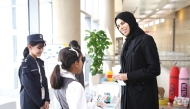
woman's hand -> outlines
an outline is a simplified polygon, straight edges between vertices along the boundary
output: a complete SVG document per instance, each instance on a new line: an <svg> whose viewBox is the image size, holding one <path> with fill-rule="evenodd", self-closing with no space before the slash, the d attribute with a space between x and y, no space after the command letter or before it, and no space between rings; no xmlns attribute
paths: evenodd
<svg viewBox="0 0 190 109"><path fill-rule="evenodd" d="M112 76L112 77L115 81L119 80L124 81L128 80L127 75L127 73L120 73L118 74Z"/></svg>
<svg viewBox="0 0 190 109"><path fill-rule="evenodd" d="M45 104L44 108L45 106L45 109L49 109L49 102L47 101L46 100L44 106Z"/></svg>

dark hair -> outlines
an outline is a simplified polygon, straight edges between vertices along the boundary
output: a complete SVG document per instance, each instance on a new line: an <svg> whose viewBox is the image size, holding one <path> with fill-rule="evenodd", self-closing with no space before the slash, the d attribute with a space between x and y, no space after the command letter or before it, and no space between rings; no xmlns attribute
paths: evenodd
<svg viewBox="0 0 190 109"><path fill-rule="evenodd" d="M32 41L27 43L32 46L36 46L37 44L42 43L45 47L46 45L46 43L44 42L36 42ZM28 47L26 47L23 52L24 60L26 58L29 53L29 51Z"/></svg>
<svg viewBox="0 0 190 109"><path fill-rule="evenodd" d="M70 40L69 47L72 47L76 48L81 49L81 48L77 41L76 40L72 40L71 42Z"/></svg>
<svg viewBox="0 0 190 109"><path fill-rule="evenodd" d="M72 48L78 52L79 56L77 56L77 53L75 51L71 50L71 47L66 47L62 49L59 52L58 61L60 61L62 63L61 68L67 71L70 71L71 66L74 62L79 61L79 60L82 55L81 51L79 49L75 48ZM50 80L51 87L55 89L60 89L62 87L63 83L63 79L60 72L60 66L58 65L56 65L51 75Z"/></svg>
<svg viewBox="0 0 190 109"><path fill-rule="evenodd" d="M69 47L77 48L81 50L81 48L77 41L76 40L72 40L71 42L70 40ZM84 63L86 59L85 57L82 57L82 62Z"/></svg>

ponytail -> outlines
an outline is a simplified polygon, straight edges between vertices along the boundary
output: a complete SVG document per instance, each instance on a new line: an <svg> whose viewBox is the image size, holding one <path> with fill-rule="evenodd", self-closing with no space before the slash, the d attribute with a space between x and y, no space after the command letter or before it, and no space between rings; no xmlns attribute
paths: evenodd
<svg viewBox="0 0 190 109"><path fill-rule="evenodd" d="M60 89L62 87L63 83L63 77L61 77L60 69L59 65L56 65L54 69L52 75L51 73L50 81L51 87L54 89Z"/></svg>
<svg viewBox="0 0 190 109"><path fill-rule="evenodd" d="M46 47L46 43L44 41L40 42L31 41L27 43L32 46L36 46L37 44L42 43L44 48L45 45ZM26 58L29 53L29 51L28 47L26 47L23 52L24 60Z"/></svg>
<svg viewBox="0 0 190 109"><path fill-rule="evenodd" d="M29 53L29 51L28 47L26 47L23 52L24 60L26 58Z"/></svg>

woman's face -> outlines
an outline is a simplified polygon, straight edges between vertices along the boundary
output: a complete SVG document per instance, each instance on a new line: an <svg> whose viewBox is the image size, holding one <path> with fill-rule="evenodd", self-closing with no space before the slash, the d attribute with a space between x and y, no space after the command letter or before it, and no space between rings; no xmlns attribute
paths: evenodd
<svg viewBox="0 0 190 109"><path fill-rule="evenodd" d="M36 57L40 57L43 51L44 47L43 43L40 43L34 46L30 46L29 44L30 55Z"/></svg>
<svg viewBox="0 0 190 109"><path fill-rule="evenodd" d="M122 34L126 36L128 36L130 32L130 28L128 24L129 23L127 23L120 19L117 19L116 22L117 27Z"/></svg>

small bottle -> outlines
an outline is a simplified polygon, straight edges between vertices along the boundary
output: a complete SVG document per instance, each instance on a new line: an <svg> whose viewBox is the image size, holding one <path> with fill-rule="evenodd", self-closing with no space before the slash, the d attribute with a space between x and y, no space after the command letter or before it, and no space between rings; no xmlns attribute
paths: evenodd
<svg viewBox="0 0 190 109"><path fill-rule="evenodd" d="M110 103L111 99L110 93L104 93L104 102L106 103Z"/></svg>

